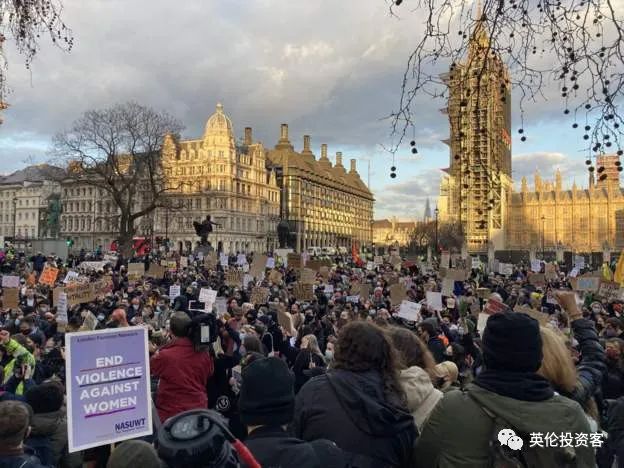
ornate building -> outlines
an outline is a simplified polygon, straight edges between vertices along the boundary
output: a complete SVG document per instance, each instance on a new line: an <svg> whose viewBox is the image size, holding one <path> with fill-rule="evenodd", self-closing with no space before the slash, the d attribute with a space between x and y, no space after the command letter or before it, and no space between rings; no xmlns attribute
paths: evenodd
<svg viewBox="0 0 624 468"><path fill-rule="evenodd" d="M287 124L282 124L280 138L274 149L267 151L267 158L276 169L278 185L281 189L281 218L287 222L290 233L290 245L298 251L303 251L309 247L342 246L350 248L354 242L361 246L371 245L373 238L372 231L374 198L367 186L363 183L356 169L356 160L351 158L349 172L343 167L342 152L336 152L336 162L333 166L327 155L327 145L321 145L321 157L317 160L310 146L310 137L305 134L301 153L296 152L289 140Z"/></svg>
<svg viewBox="0 0 624 468"><path fill-rule="evenodd" d="M605 242L614 250L624 250L624 189L620 187L619 172L612 173L609 184L596 184L592 173L589 180L589 188L585 189L580 188L574 183L571 190L564 190L562 186L561 173L557 170L554 183L542 180L539 174L535 173L533 190L529 190L526 178L522 179L520 193L512 194L509 206L509 213L507 230L508 248L526 250L531 246L541 251L543 242L545 250L552 251L559 242L566 250L583 253L594 252L602 252Z"/></svg>
<svg viewBox="0 0 624 468"><path fill-rule="evenodd" d="M213 246L226 252L262 252L277 247L276 227L279 221L280 193L275 172L267 158L262 142L253 142L251 128L246 128L243 141L237 145L231 119L224 113L222 104L218 104L215 113L207 120L203 137L197 140L177 141L170 135L165 138L162 153L162 165L171 200L171 206L181 206L181 209L160 209L152 214L150 222L156 236L170 239L177 248L188 248L198 240L193 227L193 221L201 221L208 214L218 225L208 240Z"/></svg>
<svg viewBox="0 0 624 468"><path fill-rule="evenodd" d="M449 101L443 112L448 114L450 126L450 138L444 141L450 147L450 166L446 170L441 185L438 205L441 222L460 222L466 237L469 252L486 252L491 241L498 250L504 248L505 240L504 221L506 217L506 209L512 184L511 175L511 142L510 131L511 121L510 112L511 98L508 71L499 56L490 52L489 41L484 24L486 20L483 15L478 22L469 42L468 53L465 61L451 65L450 71L441 76L449 88Z"/></svg>
<svg viewBox="0 0 624 468"><path fill-rule="evenodd" d="M417 222L404 222L398 221L396 217L392 217L391 219L375 220L373 224L373 241L375 245L379 247L392 246L407 246L411 239L412 234L417 225Z"/></svg>

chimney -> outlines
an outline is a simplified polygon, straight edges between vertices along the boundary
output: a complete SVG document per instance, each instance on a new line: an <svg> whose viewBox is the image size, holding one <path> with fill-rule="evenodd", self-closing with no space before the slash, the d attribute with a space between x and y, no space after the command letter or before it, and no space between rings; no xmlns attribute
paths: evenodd
<svg viewBox="0 0 624 468"><path fill-rule="evenodd" d="M289 137L288 136L288 125L286 124L281 124L281 131L280 140L288 141Z"/></svg>
<svg viewBox="0 0 624 468"><path fill-rule="evenodd" d="M244 132L244 144L248 146L252 144L252 128L250 127L245 127Z"/></svg>
<svg viewBox="0 0 624 468"><path fill-rule="evenodd" d="M358 172L356 170L356 159L351 159L350 162L350 172L354 173Z"/></svg>
<svg viewBox="0 0 624 468"><path fill-rule="evenodd" d="M321 147L321 158L323 159L327 159L327 144L322 144Z"/></svg>
<svg viewBox="0 0 624 468"><path fill-rule="evenodd" d="M336 155L336 166L342 166L342 152L337 152Z"/></svg>
<svg viewBox="0 0 624 468"><path fill-rule="evenodd" d="M304 135L303 140L303 144L304 146L303 151L307 153L308 152L310 152L310 136L308 135Z"/></svg>

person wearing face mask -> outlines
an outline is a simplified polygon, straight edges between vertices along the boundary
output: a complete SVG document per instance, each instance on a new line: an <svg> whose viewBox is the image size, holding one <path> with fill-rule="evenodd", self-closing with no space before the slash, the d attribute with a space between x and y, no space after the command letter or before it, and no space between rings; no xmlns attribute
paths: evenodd
<svg viewBox="0 0 624 468"><path fill-rule="evenodd" d="M45 342L45 336L38 328L35 324L35 320L33 316L28 316L21 320L19 326L20 333L25 336L33 338L36 342Z"/></svg>
<svg viewBox="0 0 624 468"><path fill-rule="evenodd" d="M135 296L131 299L130 306L129 308L128 306L127 314L127 318L129 322L132 322L135 316L140 316L141 314L141 301L139 296Z"/></svg>
<svg viewBox="0 0 624 468"><path fill-rule="evenodd" d="M36 309L38 305L37 297L36 299L34 289L30 288L27 288L26 291L25 295L22 299L20 303L21 306Z"/></svg>
<svg viewBox="0 0 624 468"><path fill-rule="evenodd" d="M164 329L166 323L169 319L172 313L171 309L169 307L169 302L166 296L161 297L156 306L155 313L156 320L159 328Z"/></svg>
<svg viewBox="0 0 624 468"><path fill-rule="evenodd" d="M622 330L622 323L619 318L614 317L610 317L612 318L607 319L605 323L605 328L603 332L603 336L607 338L617 338L624 339L624 333Z"/></svg>
<svg viewBox="0 0 624 468"><path fill-rule="evenodd" d="M624 395L624 365L623 361L624 341L618 338L609 338L606 343L606 359L607 371L604 375L602 386L603 397L606 399L616 399Z"/></svg>

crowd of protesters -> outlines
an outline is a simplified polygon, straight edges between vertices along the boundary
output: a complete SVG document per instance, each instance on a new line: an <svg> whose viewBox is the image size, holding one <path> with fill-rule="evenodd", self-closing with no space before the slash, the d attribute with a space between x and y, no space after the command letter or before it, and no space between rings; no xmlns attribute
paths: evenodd
<svg viewBox="0 0 624 468"><path fill-rule="evenodd" d="M440 308L427 303L427 292L442 291L445 271L434 262L340 256L331 256L328 271L315 271L313 299L299 300L293 292L300 273L275 257L275 266L244 285L226 286L224 271L252 263L253 256L230 255L226 263L207 267L201 255L159 251L129 261L146 265L176 262L161 278L145 277L128 279L128 261L120 257L94 269L105 258L100 250L63 259L39 254L31 258L10 249L2 255L2 275L20 276L19 306L0 308L0 468L168 466L359 467L624 467L624 324L622 297L604 299L595 292L574 292L566 267L557 264L556 275L538 286L529 281L531 264L514 264L511 274L490 273L486 265L467 270L466 279L453 281L452 292L445 291ZM146 327L149 332L149 348L156 427L154 437L68 453L65 383L65 333L119 327ZM160 433L173 419L206 409L224 426L221 435L206 442L205 449L174 456L159 445ZM64 285L67 271L76 271L75 280L88 282L109 276L113 287L94 301L71 306L66 323L58 323L53 288ZM227 301L225 310L213 307L218 338L209 347L198 347L191 334L194 319L207 313L195 308L201 288L210 288ZM422 304L418 321L399 317L399 305L390 294L394 284L405 285L405 300ZM54 287L38 281L46 266L60 268ZM254 286L268 287L269 295L263 303L251 303ZM501 307L480 327L479 318L493 301ZM173 299L168 296L171 285L179 285L181 294ZM541 314L545 321L518 310L519 306ZM514 436L501 442L500 434L512 429ZM363 297L361 285L369 284L369 296Z"/></svg>

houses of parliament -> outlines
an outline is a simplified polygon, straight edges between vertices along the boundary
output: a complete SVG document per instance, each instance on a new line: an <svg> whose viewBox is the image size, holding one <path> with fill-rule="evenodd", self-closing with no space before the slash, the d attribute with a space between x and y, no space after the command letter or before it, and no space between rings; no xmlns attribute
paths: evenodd
<svg viewBox="0 0 624 468"><path fill-rule="evenodd" d="M587 187L578 187L575 182L571 188L564 188L559 169L553 175L555 180L545 180L536 172L531 186L525 178L521 180L519 192L515 192L512 177L511 140L511 87L507 68L496 54L489 53L488 40L484 25L486 18L480 17L473 32L465 61L451 66L450 70L442 76L449 89L448 103L443 112L449 115L450 137L444 141L450 148L450 164L443 172L438 203L440 221L461 223L469 253L483 254L490 250L543 250L552 251L559 245L565 250L581 253L601 252L606 248L616 251L624 251L624 190L621 185L619 155L601 155L596 157L595 166L601 171L597 179L591 171Z"/></svg>

